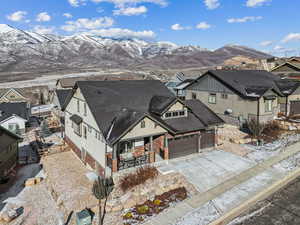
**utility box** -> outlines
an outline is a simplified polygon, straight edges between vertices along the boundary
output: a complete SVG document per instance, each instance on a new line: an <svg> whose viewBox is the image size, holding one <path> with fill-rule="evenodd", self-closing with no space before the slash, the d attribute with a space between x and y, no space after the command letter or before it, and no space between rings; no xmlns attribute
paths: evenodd
<svg viewBox="0 0 300 225"><path fill-rule="evenodd" d="M81 211L77 213L76 214L76 225L92 225L92 219L91 215L87 209Z"/></svg>

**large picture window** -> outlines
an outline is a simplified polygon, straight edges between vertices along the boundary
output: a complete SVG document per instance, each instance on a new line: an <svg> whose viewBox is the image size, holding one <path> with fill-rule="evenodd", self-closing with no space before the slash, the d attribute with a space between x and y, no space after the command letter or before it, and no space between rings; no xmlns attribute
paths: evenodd
<svg viewBox="0 0 300 225"><path fill-rule="evenodd" d="M265 112L272 112L272 100L266 100L265 103Z"/></svg>

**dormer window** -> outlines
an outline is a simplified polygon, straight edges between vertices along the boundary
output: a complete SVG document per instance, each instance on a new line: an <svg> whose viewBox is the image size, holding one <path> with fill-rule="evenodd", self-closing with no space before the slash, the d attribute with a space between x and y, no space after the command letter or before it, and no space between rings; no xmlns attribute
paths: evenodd
<svg viewBox="0 0 300 225"><path fill-rule="evenodd" d="M185 110L179 110L175 111L171 111L167 112L164 114L164 118L168 119L171 118L176 118L183 117L187 116L187 111Z"/></svg>

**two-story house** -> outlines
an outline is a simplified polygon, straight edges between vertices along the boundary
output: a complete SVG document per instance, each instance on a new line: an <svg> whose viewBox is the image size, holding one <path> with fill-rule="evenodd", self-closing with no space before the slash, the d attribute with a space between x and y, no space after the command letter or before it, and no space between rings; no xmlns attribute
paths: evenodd
<svg viewBox="0 0 300 225"><path fill-rule="evenodd" d="M20 140L21 142L21 137L13 133L1 126L0 127L0 180L9 174L10 171L17 165L18 159L18 144Z"/></svg>
<svg viewBox="0 0 300 225"><path fill-rule="evenodd" d="M226 120L239 122L243 123L248 120L253 119L259 120L261 122L266 122L275 118L280 111L280 108L278 99L284 96L280 87L284 87L276 83L281 81L280 77L266 71L254 70L211 70L201 76L188 86L186 87L187 99L198 99L216 113ZM283 108L286 106L280 106Z"/></svg>
<svg viewBox="0 0 300 225"><path fill-rule="evenodd" d="M81 160L102 175L108 166L110 171L115 172L119 170L140 165L162 159L169 159L199 152L205 149L214 148L216 143L216 127L224 122L219 117L198 100L180 101L161 81L149 80L130 80L125 81L81 81L77 82L64 106L65 118L65 140Z"/></svg>

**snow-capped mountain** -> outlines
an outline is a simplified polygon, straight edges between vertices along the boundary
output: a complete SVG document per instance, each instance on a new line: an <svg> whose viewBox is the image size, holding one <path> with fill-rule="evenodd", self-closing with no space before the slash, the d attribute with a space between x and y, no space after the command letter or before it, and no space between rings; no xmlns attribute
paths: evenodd
<svg viewBox="0 0 300 225"><path fill-rule="evenodd" d="M0 24L0 71L47 71L57 69L81 68L88 67L115 68L182 68L208 66L221 64L225 60L238 54L256 58L265 58L270 56L266 54L243 46L226 46L215 51L211 51L197 46L179 46L170 42L149 42L137 39L118 39L95 36L91 36L84 34L63 37L61 36L40 34L33 32L20 30L5 24Z"/></svg>

